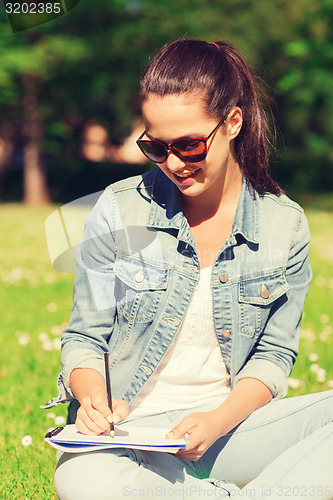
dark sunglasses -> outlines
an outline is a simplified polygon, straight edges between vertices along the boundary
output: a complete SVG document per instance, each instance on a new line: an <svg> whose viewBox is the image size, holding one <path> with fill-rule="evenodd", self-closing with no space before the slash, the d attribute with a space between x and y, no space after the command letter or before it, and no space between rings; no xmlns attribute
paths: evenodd
<svg viewBox="0 0 333 500"><path fill-rule="evenodd" d="M204 138L195 138L183 139L176 141L169 145L161 141L155 140L142 140L142 137L146 134L146 130L144 131L136 142L143 154L150 160L158 164L166 161L170 152L170 151L183 161L193 163L202 161L206 158L207 152L207 141L222 124L225 120L223 118L208 136Z"/></svg>

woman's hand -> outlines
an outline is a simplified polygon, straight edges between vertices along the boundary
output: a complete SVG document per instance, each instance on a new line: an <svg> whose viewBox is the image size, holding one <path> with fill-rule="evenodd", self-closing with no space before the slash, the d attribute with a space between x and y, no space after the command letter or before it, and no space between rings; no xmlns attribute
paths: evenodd
<svg viewBox="0 0 333 500"><path fill-rule="evenodd" d="M113 413L109 409L105 382L104 378L98 371L88 368L76 368L71 372L70 379L71 388L76 398L80 403L80 407L77 412L76 425L79 431L85 434L92 435L98 435L110 429L110 422L117 424L128 415L128 404L123 400L112 399Z"/></svg>
<svg viewBox="0 0 333 500"><path fill-rule="evenodd" d="M110 423L117 424L128 415L128 405L124 400L112 399L113 414L108 406L107 393L101 390L96 390L81 399L81 405L77 412L76 425L79 431L84 434L91 435L98 435L110 429Z"/></svg>
<svg viewBox="0 0 333 500"><path fill-rule="evenodd" d="M199 459L217 439L224 435L221 424L221 421L217 412L214 410L209 412L199 412L188 415L176 426L167 434L167 438L181 438L186 432L188 435L186 450L179 450L176 455L181 458L195 461Z"/></svg>
<svg viewBox="0 0 333 500"><path fill-rule="evenodd" d="M272 393L266 385L257 379L245 378L237 382L235 386L222 404L214 410L209 412L200 412L191 414L186 417L166 435L170 438L179 438L186 433L189 435L187 442L186 450L180 450L176 455L182 458L195 461L199 459L215 441L226 434L234 428L254 411L268 403L272 398Z"/></svg>

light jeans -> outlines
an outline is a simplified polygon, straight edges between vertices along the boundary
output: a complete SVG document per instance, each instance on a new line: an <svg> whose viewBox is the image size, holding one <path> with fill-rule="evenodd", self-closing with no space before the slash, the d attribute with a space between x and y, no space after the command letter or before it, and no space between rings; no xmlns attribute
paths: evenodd
<svg viewBox="0 0 333 500"><path fill-rule="evenodd" d="M333 498L333 391L273 401L253 413L233 431L216 441L197 462L181 459L171 454L124 449L107 450L78 454L62 454L55 473L55 486L60 500L121 500L139 498L178 498L182 500L196 500L206 498L245 498L249 500L294 498L319 500ZM212 408L202 407L184 411L173 411L136 420L135 425L150 427L158 426L172 428L188 414L197 411L206 411Z"/></svg>

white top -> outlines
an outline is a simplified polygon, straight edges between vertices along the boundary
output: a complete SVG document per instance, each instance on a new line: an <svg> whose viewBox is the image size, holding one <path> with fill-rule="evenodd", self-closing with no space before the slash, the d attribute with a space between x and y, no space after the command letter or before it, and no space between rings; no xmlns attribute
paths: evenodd
<svg viewBox="0 0 333 500"><path fill-rule="evenodd" d="M200 277L183 323L177 335L152 376L134 399L130 406L130 412L128 418L136 418L172 410L193 408L206 404L219 406L230 392L230 380L217 339L213 322L212 298L211 289L211 266L201 270Z"/></svg>

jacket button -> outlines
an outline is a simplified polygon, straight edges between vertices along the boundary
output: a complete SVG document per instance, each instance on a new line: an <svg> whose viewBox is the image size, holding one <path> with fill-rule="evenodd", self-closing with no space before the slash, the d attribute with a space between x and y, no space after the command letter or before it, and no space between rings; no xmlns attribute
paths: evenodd
<svg viewBox="0 0 333 500"><path fill-rule="evenodd" d="M228 280L228 274L225 272L224 272L220 274L219 278L221 283L226 283Z"/></svg>
<svg viewBox="0 0 333 500"><path fill-rule="evenodd" d="M265 299L269 298L270 294L270 293L265 284L262 285L261 297L264 299Z"/></svg>
<svg viewBox="0 0 333 500"><path fill-rule="evenodd" d="M140 368L148 374L151 374L152 370L149 366L145 365L141 365Z"/></svg>
<svg viewBox="0 0 333 500"><path fill-rule="evenodd" d="M144 275L142 271L140 270L135 276L135 281L139 283L141 283L144 279Z"/></svg>
<svg viewBox="0 0 333 500"><path fill-rule="evenodd" d="M230 331L226 329L223 329L222 332L223 336L227 338L231 337L230 336Z"/></svg>

